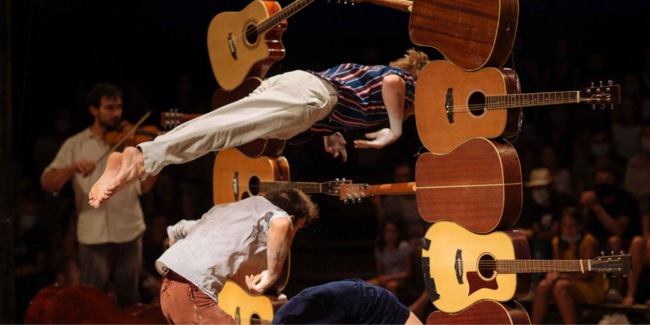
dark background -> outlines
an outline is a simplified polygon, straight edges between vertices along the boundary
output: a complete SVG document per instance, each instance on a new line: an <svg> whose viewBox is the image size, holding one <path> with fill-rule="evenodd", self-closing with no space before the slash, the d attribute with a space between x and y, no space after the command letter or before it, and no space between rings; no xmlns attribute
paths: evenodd
<svg viewBox="0 0 650 325"><path fill-rule="evenodd" d="M149 108L155 112L146 124L157 125L159 113L173 107L187 113L207 113L213 91L218 87L211 70L206 43L208 25L214 16L223 11L239 11L249 3L241 0L185 1L96 1L12 1L13 144L16 205L27 200L35 207L41 225L48 229L48 242L53 250L61 242L74 214L70 188L56 199L40 191L39 176L59 148L53 144L34 148L43 139L51 139L55 133L53 121L61 110L71 113L72 126L67 137L93 123L84 100L88 90L99 81L115 83L124 89L124 118L135 122ZM644 69L642 52L650 43L649 1L588 0L570 1L530 0L521 2L514 59L524 92L579 89L588 86L588 82L611 79L620 82L629 71L640 77ZM290 19L283 39L287 57L272 68L268 76L297 69L322 70L341 63L384 64L396 59L413 45L408 36L409 14L369 4L345 5L318 0ZM348 277L374 277L373 249L377 225L372 202L345 207L336 197L313 196L321 208L321 219L300 233L292 250L294 254L291 282L286 291L290 297L303 287ZM350 159L344 163L325 154L321 141L285 149L285 155L291 164L293 181L324 181L339 177L370 183L391 182L391 170L402 161L414 165L421 147L412 117L406 124L405 133L398 142L379 151L348 148ZM170 224L182 218L197 218L212 205L211 183L213 154L190 164L166 168L167 181L160 183L174 193L170 199L182 206L175 215L164 215ZM550 127L547 108L526 109L523 133L525 139L515 142L522 160L523 175L527 179L530 168L539 163L533 153L540 147L542 130ZM553 82L553 67L557 60L557 43L566 40L568 58L577 77L560 85ZM142 199L148 226L160 212L156 207L165 196L155 191ZM593 126L588 115L575 113L589 108L572 105L570 127L577 132ZM595 54L601 54L605 67L596 75L590 75L589 60ZM612 124L612 115L608 112L598 114L598 128ZM443 58L435 49L423 48L434 60ZM363 137L359 132L345 135L348 140ZM157 256L145 256L145 262L155 260ZM638 95L642 98L649 95L642 89ZM283 8L291 1L279 0ZM57 268L56 261L49 268ZM180 202L189 197L191 202Z"/></svg>

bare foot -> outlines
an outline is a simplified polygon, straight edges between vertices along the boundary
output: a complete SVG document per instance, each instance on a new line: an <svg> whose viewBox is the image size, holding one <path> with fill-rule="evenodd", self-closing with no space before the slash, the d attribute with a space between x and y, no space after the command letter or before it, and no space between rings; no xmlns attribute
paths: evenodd
<svg viewBox="0 0 650 325"><path fill-rule="evenodd" d="M106 197L106 198L110 197L112 191L108 191L108 187L114 180L118 174L121 168L122 164L122 153L112 153L108 158L106 168L103 174L99 180L95 183L91 190L89 194L89 204L95 208L98 208L101 203L103 202L102 198Z"/></svg>
<svg viewBox="0 0 650 325"><path fill-rule="evenodd" d="M625 306L630 306L634 304L634 298L632 297L627 297L623 299L621 303Z"/></svg>
<svg viewBox="0 0 650 325"><path fill-rule="evenodd" d="M110 192L109 197L120 191L128 186L132 184L145 175L146 171L145 170L143 154L140 150L134 147L128 147L123 151L122 156L121 167L116 177L114 178L112 183L107 187ZM107 200L109 198L106 198L101 201Z"/></svg>

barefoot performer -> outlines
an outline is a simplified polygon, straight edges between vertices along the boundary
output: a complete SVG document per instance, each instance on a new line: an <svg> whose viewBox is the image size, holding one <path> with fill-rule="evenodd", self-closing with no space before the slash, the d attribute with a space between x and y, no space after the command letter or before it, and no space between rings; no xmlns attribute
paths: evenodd
<svg viewBox="0 0 650 325"><path fill-rule="evenodd" d="M262 294L278 280L295 234L298 230L317 216L317 207L302 191L295 189L272 190L264 197L258 196L252 197L233 203L215 206L199 220L191 221L183 220L168 229L170 247L156 262L156 269L165 276L161 290L161 309L170 324L236 324L233 318L218 306L218 295L228 278L236 274L241 265L255 254L266 254L268 269L259 274L245 275L246 283L250 291L257 294Z"/></svg>
<svg viewBox="0 0 650 325"><path fill-rule="evenodd" d="M333 282L318 286L305 289L282 306L274 316L272 324L406 324L421 325L422 323L408 308L401 304L393 294L387 290L359 279L345 279L347 280Z"/></svg>
<svg viewBox="0 0 650 325"><path fill-rule="evenodd" d="M122 154L114 153L110 157L104 174L89 193L89 203L96 208L125 187L146 175L157 175L163 167L169 164L181 164L198 158L208 153L242 145L259 138L292 139L292 143L299 144L323 136L326 151L332 153L336 159L340 154L343 160L347 160L346 143L339 131L369 128L387 120L391 126L365 135L372 141L354 140L355 148L381 148L397 140L402 135L402 121L414 113L415 78L428 59L424 53L409 50L405 57L391 63L391 66L364 66L356 64L343 64L319 73L313 72L295 71L272 77L264 81L255 91L245 98L187 122L151 142L142 143L136 148L127 148Z"/></svg>
<svg viewBox="0 0 650 325"><path fill-rule="evenodd" d="M90 112L94 118L94 124L66 140L59 150L53 162L44 170L41 180L42 188L47 191L58 192L68 181L72 180L78 218L77 235L79 243L80 283L103 289L111 273L116 287L119 308L137 304L139 300L138 282L142 257L142 235L146 228L138 196L151 190L157 177L148 178L145 182L134 182L107 204L96 210L85 204L88 192L101 175L101 171L107 163L106 160L95 162L112 147L103 141L105 133L119 126L122 114L122 92L116 85L101 83L92 88L87 97Z"/></svg>

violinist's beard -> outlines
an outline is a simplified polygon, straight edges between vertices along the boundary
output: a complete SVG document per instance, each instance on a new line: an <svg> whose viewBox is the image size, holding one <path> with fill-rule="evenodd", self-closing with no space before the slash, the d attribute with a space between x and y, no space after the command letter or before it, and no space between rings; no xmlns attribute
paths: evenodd
<svg viewBox="0 0 650 325"><path fill-rule="evenodd" d="M120 124L120 119L114 119L116 120L108 121L99 121L100 125L102 125L108 131L110 131L117 130Z"/></svg>

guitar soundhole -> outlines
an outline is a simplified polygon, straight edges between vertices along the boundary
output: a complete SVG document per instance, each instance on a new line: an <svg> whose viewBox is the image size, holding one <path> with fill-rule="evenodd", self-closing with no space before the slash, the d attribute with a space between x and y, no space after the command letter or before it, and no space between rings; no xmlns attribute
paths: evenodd
<svg viewBox="0 0 650 325"><path fill-rule="evenodd" d="M249 44L251 44L251 45L256 43L258 39L258 34L257 29L255 25L249 25L246 29L246 39Z"/></svg>
<svg viewBox="0 0 650 325"><path fill-rule="evenodd" d="M254 313L251 317L250 324L261 324L261 319L259 315L255 314Z"/></svg>
<svg viewBox="0 0 650 325"><path fill-rule="evenodd" d="M486 254L482 256L481 256L479 260L479 264L478 271L481 276L486 279L490 279L495 275L496 271L496 265L495 258L490 255Z"/></svg>
<svg viewBox="0 0 650 325"><path fill-rule="evenodd" d="M259 177L255 176L252 176L249 180L249 191L251 195L255 196L259 195L260 191L260 181Z"/></svg>
<svg viewBox="0 0 650 325"><path fill-rule="evenodd" d="M477 92L472 93L469 98L468 101L468 107L470 114L474 115L475 116L480 116L484 114L485 112L485 94L479 91L475 91Z"/></svg>

